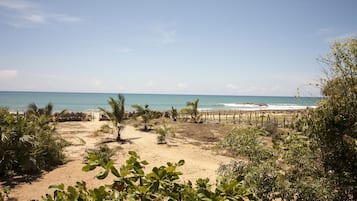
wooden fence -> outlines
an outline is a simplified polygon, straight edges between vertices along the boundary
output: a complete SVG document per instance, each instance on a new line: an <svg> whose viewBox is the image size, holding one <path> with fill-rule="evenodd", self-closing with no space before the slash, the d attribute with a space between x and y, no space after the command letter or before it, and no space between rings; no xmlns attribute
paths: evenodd
<svg viewBox="0 0 357 201"><path fill-rule="evenodd" d="M306 113L302 110L296 110L292 111L200 111L200 118L202 123L209 123L226 124L249 125L260 127L264 127L268 124L276 124L278 127L283 128L290 127L300 117ZM191 118L188 114L179 114L178 118L185 121Z"/></svg>

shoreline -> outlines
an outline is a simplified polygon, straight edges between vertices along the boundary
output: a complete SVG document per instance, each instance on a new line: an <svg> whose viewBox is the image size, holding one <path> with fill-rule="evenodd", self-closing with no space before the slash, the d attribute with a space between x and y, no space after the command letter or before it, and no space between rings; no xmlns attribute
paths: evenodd
<svg viewBox="0 0 357 201"><path fill-rule="evenodd" d="M286 113L300 111L304 111L310 109L315 109L319 106L300 106L297 108L277 108L271 109L267 108L247 109L227 108L226 109L222 108L211 109L203 108L197 108L200 113L235 113L243 112L241 113L258 112L277 112ZM59 113L65 110L66 112L71 113L83 113L87 114L96 113L100 113L102 112L98 109L94 109L76 110L62 109L64 110L56 110L55 109L53 113ZM10 113L14 114L18 113L20 114L24 114L26 110L27 109L19 110L14 110L10 108L0 106L0 108L5 108L9 109ZM163 113L172 111L170 110L172 109L152 109L150 110L161 112ZM126 113L136 112L135 111L134 109L127 109ZM181 109L178 109L179 114Z"/></svg>

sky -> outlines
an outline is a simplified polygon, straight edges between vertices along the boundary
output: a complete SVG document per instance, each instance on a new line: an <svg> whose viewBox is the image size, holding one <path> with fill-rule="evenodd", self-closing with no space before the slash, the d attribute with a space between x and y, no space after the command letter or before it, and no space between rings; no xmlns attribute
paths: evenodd
<svg viewBox="0 0 357 201"><path fill-rule="evenodd" d="M59 1L37 0L0 0L0 91L39 91L74 92L137 93L234 95L285 96L319 96L320 88L311 86L324 76L323 69L327 67L318 60L327 54L333 41L357 36L357 1L353 0L201 0L115 0L111 1L63 0Z"/></svg>

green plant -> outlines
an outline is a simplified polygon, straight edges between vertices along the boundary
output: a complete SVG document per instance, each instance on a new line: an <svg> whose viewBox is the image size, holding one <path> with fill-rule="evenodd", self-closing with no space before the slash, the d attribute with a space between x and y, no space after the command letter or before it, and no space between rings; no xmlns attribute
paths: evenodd
<svg viewBox="0 0 357 201"><path fill-rule="evenodd" d="M197 99L193 102L187 102L186 105L187 107L181 110L181 112L186 113L190 115L193 122L195 123L199 123L201 119L201 115L199 113L198 109L199 99Z"/></svg>
<svg viewBox="0 0 357 201"><path fill-rule="evenodd" d="M255 128L250 127L246 128L236 128L232 130L216 145L219 150L224 150L228 152L228 154L235 156L239 156L237 155L248 157L251 161L255 162L259 162L259 161L268 159L268 158L272 157L271 153L266 148L262 146L260 142L259 137L265 133L265 131Z"/></svg>
<svg viewBox="0 0 357 201"><path fill-rule="evenodd" d="M165 124L163 127L159 127L155 129L155 131L157 134L157 140L158 144L164 144L168 143L166 141L167 135L171 134L174 135L174 130L172 128L168 127Z"/></svg>
<svg viewBox="0 0 357 201"><path fill-rule="evenodd" d="M106 145L103 145L96 149L89 149L86 151L87 155L84 159L87 164L90 155L95 155L99 158L105 163L108 163L111 159L111 157L115 155L115 151L110 148Z"/></svg>
<svg viewBox="0 0 357 201"><path fill-rule="evenodd" d="M139 105L135 104L137 105L132 105L132 107L136 110L135 117L141 117L141 119L144 125L144 131L148 131L151 130L151 126L150 124L151 120L160 118L162 115L160 112L151 110L147 104L143 107L140 105Z"/></svg>
<svg viewBox="0 0 357 201"><path fill-rule="evenodd" d="M111 108L111 111L106 110L103 108L99 108L106 116L108 118L112 121L113 125L117 130L117 136L116 140L119 142L122 141L121 136L121 131L124 127L124 125L122 124L125 117L125 98L123 95L119 94L118 93L118 98L117 100L111 97L109 98L108 103Z"/></svg>
<svg viewBox="0 0 357 201"><path fill-rule="evenodd" d="M3 186L2 192L0 189L0 201L2 201L9 200L9 196L11 188L9 187L11 186L5 186L4 188ZM8 199L5 199L6 198Z"/></svg>
<svg viewBox="0 0 357 201"><path fill-rule="evenodd" d="M140 159L136 152L129 151L130 158L118 170L114 165L114 161L105 162L94 154L89 154L87 165L82 168L83 171L90 171L95 169L100 166L103 170L95 177L101 180L106 178L109 174L113 174L115 178L112 184L105 185L92 189L88 189L85 182L79 182L74 186L69 186L66 188L63 184L50 186L54 191L53 196L48 194L42 197L42 200L52 201L67 200L157 200L187 200L192 201L197 200L237 200L241 201L246 200L256 200L256 197L238 181L234 180L227 180L223 179L218 182L216 189L211 190L212 186L208 184L209 179L199 179L196 183L197 188L194 188L191 182L183 183L179 181L179 176L183 174L175 169L185 164L183 159L176 163L167 163L167 166L154 167L151 172L145 174L144 169L148 162Z"/></svg>
<svg viewBox="0 0 357 201"><path fill-rule="evenodd" d="M338 41L333 44L331 48L331 53L322 61L329 66L327 78L322 80L322 93L325 97L316 109L310 113L310 117L308 119L309 127L307 131L311 137L315 138L315 143L321 151L321 156L326 174L334 178L336 185L336 189L339 193L339 199L344 200L357 200L357 120L357 38L351 38L344 41Z"/></svg>
<svg viewBox="0 0 357 201"><path fill-rule="evenodd" d="M43 169L47 169L63 163L64 158L63 149L66 144L65 141L57 136L55 130L55 125L50 121L48 116L44 115L39 116L33 115L28 115L12 114L6 109L2 108L0 111L0 176L6 175L10 173L20 174L37 172Z"/></svg>
<svg viewBox="0 0 357 201"><path fill-rule="evenodd" d="M175 121L177 121L177 118L178 114L177 109L172 106L171 109L171 118Z"/></svg>

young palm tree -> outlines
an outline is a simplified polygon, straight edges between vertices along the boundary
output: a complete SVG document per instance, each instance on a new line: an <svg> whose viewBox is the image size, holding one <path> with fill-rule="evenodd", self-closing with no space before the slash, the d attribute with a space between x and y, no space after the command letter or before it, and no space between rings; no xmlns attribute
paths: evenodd
<svg viewBox="0 0 357 201"><path fill-rule="evenodd" d="M48 103L44 108L38 108L36 104L34 103L32 103L28 105L26 112L27 114L34 115L38 117L42 116L43 115L49 117L51 114L52 116L53 109L53 105L52 103Z"/></svg>
<svg viewBox="0 0 357 201"><path fill-rule="evenodd" d="M198 107L199 99L197 99L193 102L187 102L186 104L187 108L185 108L184 107L183 112L185 112L191 115L191 119L196 123L200 122L199 121L200 116L199 114Z"/></svg>
<svg viewBox="0 0 357 201"><path fill-rule="evenodd" d="M136 116L140 116L141 117L144 124L144 131L148 131L149 130L148 128L148 124L151 119L153 119L152 111L149 109L149 105L146 104L143 108L141 105L136 104L131 106L136 110Z"/></svg>
<svg viewBox="0 0 357 201"><path fill-rule="evenodd" d="M116 140L119 142L120 141L122 141L121 136L121 131L124 126L122 123L124 119L125 113L125 108L124 106L125 102L125 98L123 95L119 94L117 100L111 97L109 98L108 103L110 105L111 109L111 111L106 110L103 108L99 108L112 122L115 128L116 126L117 130L117 136Z"/></svg>

